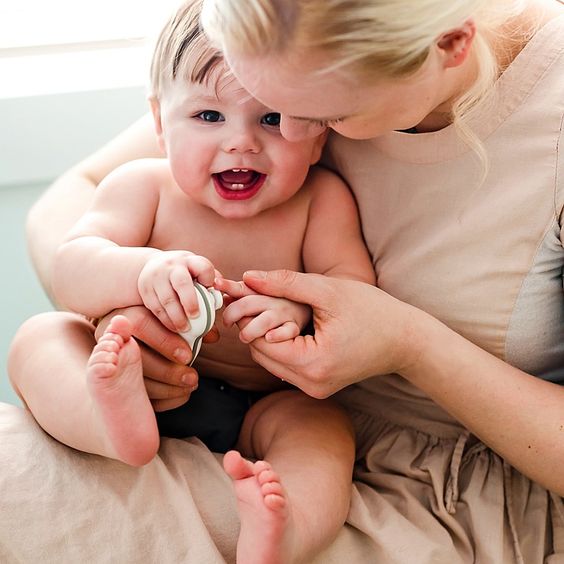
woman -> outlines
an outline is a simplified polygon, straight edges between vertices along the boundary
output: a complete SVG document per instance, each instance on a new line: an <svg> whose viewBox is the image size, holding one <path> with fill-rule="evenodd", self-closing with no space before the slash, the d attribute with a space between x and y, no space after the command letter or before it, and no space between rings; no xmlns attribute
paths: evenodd
<svg viewBox="0 0 564 564"><path fill-rule="evenodd" d="M205 29L223 48L238 79L261 101L282 113L282 133L295 140L329 126L339 134L331 137L327 161L341 172L354 191L378 278L378 288L286 272L248 274L245 281L257 291L309 303L315 311L315 336L298 339L290 346L253 342L254 357L269 370L319 398L336 392L355 420L360 454L349 524L319 562L340 561L402 563L537 562L564 557L564 476L561 471L564 453L564 332L560 219L564 202L562 140L564 69L564 6L558 0L445 2L440 0L286 1L206 0ZM148 127L140 135L133 130L74 171L95 182L122 160L154 153L154 144L145 145ZM150 375L148 389L160 409L181 399L181 389L166 386L167 363L161 358ZM54 206L48 200L67 190L78 195L70 173L32 213L30 234L37 253L42 216ZM202 498L212 477L190 485L216 540L218 516Z"/></svg>

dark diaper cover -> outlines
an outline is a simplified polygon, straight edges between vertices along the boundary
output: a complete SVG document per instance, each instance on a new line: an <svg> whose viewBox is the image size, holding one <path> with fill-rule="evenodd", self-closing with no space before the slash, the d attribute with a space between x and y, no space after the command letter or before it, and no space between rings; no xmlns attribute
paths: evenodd
<svg viewBox="0 0 564 564"><path fill-rule="evenodd" d="M235 446L245 415L251 406L266 394L265 392L248 391L236 388L220 380L200 376L197 390L192 393L188 402L177 408L170 410L156 413L160 436L178 438L197 437L207 445L209 449L215 452L224 453Z"/></svg>

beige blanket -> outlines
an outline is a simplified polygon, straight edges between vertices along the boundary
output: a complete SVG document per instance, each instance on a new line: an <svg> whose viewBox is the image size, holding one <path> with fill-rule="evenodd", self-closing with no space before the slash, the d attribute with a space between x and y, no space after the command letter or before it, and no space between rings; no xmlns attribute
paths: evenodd
<svg viewBox="0 0 564 564"><path fill-rule="evenodd" d="M211 453L197 440L163 439L159 456L144 468L136 469L98 456L85 454L61 445L41 430L29 413L15 406L0 403L0 560L1 564L24 563L120 563L183 563L206 564L234 562L235 545L239 526L231 483L222 470L219 457ZM367 544L362 542L350 543L350 536L363 536L347 526L332 553L320 556L319 562L343 562L343 553L350 554L350 545L357 545L356 555L350 562L371 562Z"/></svg>
<svg viewBox="0 0 564 564"><path fill-rule="evenodd" d="M352 387L338 394L348 404L355 427L360 458L357 462L348 521L333 544L315 559L315 564L499 564L564 562L564 501L519 473L424 397L414 395L401 378L378 377L371 387ZM144 468L136 469L102 457L78 452L62 445L44 433L27 411L0 403L0 564L107 564L222 564L234 562L238 523L233 490L218 458L197 440L164 439L158 456Z"/></svg>

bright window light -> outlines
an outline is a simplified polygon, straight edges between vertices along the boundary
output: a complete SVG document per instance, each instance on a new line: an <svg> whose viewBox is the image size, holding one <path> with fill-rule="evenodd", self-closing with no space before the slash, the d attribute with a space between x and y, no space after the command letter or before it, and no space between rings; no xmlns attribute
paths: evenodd
<svg viewBox="0 0 564 564"><path fill-rule="evenodd" d="M96 0L92 2L81 0L3 0L0 5L0 49L10 49L64 45L149 37L153 36L178 4L180 0Z"/></svg>
<svg viewBox="0 0 564 564"><path fill-rule="evenodd" d="M0 0L0 99L98 89L119 88L145 85L148 76L149 52L155 38L162 26L179 4L181 0L97 0L90 2L82 0Z"/></svg>

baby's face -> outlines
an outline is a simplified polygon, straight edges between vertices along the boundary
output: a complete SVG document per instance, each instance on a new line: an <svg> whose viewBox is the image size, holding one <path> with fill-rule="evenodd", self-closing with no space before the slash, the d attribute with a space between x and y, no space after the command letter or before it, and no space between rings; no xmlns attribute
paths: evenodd
<svg viewBox="0 0 564 564"><path fill-rule="evenodd" d="M311 165L319 159L325 135L296 142L287 141L279 132L280 116L250 96L233 77L222 75L217 81L210 80L208 85L187 83L179 79L166 85L160 103L160 116L162 128L162 139L174 178L182 190L199 203L208 206L225 218L247 218L287 201L301 188Z"/></svg>

